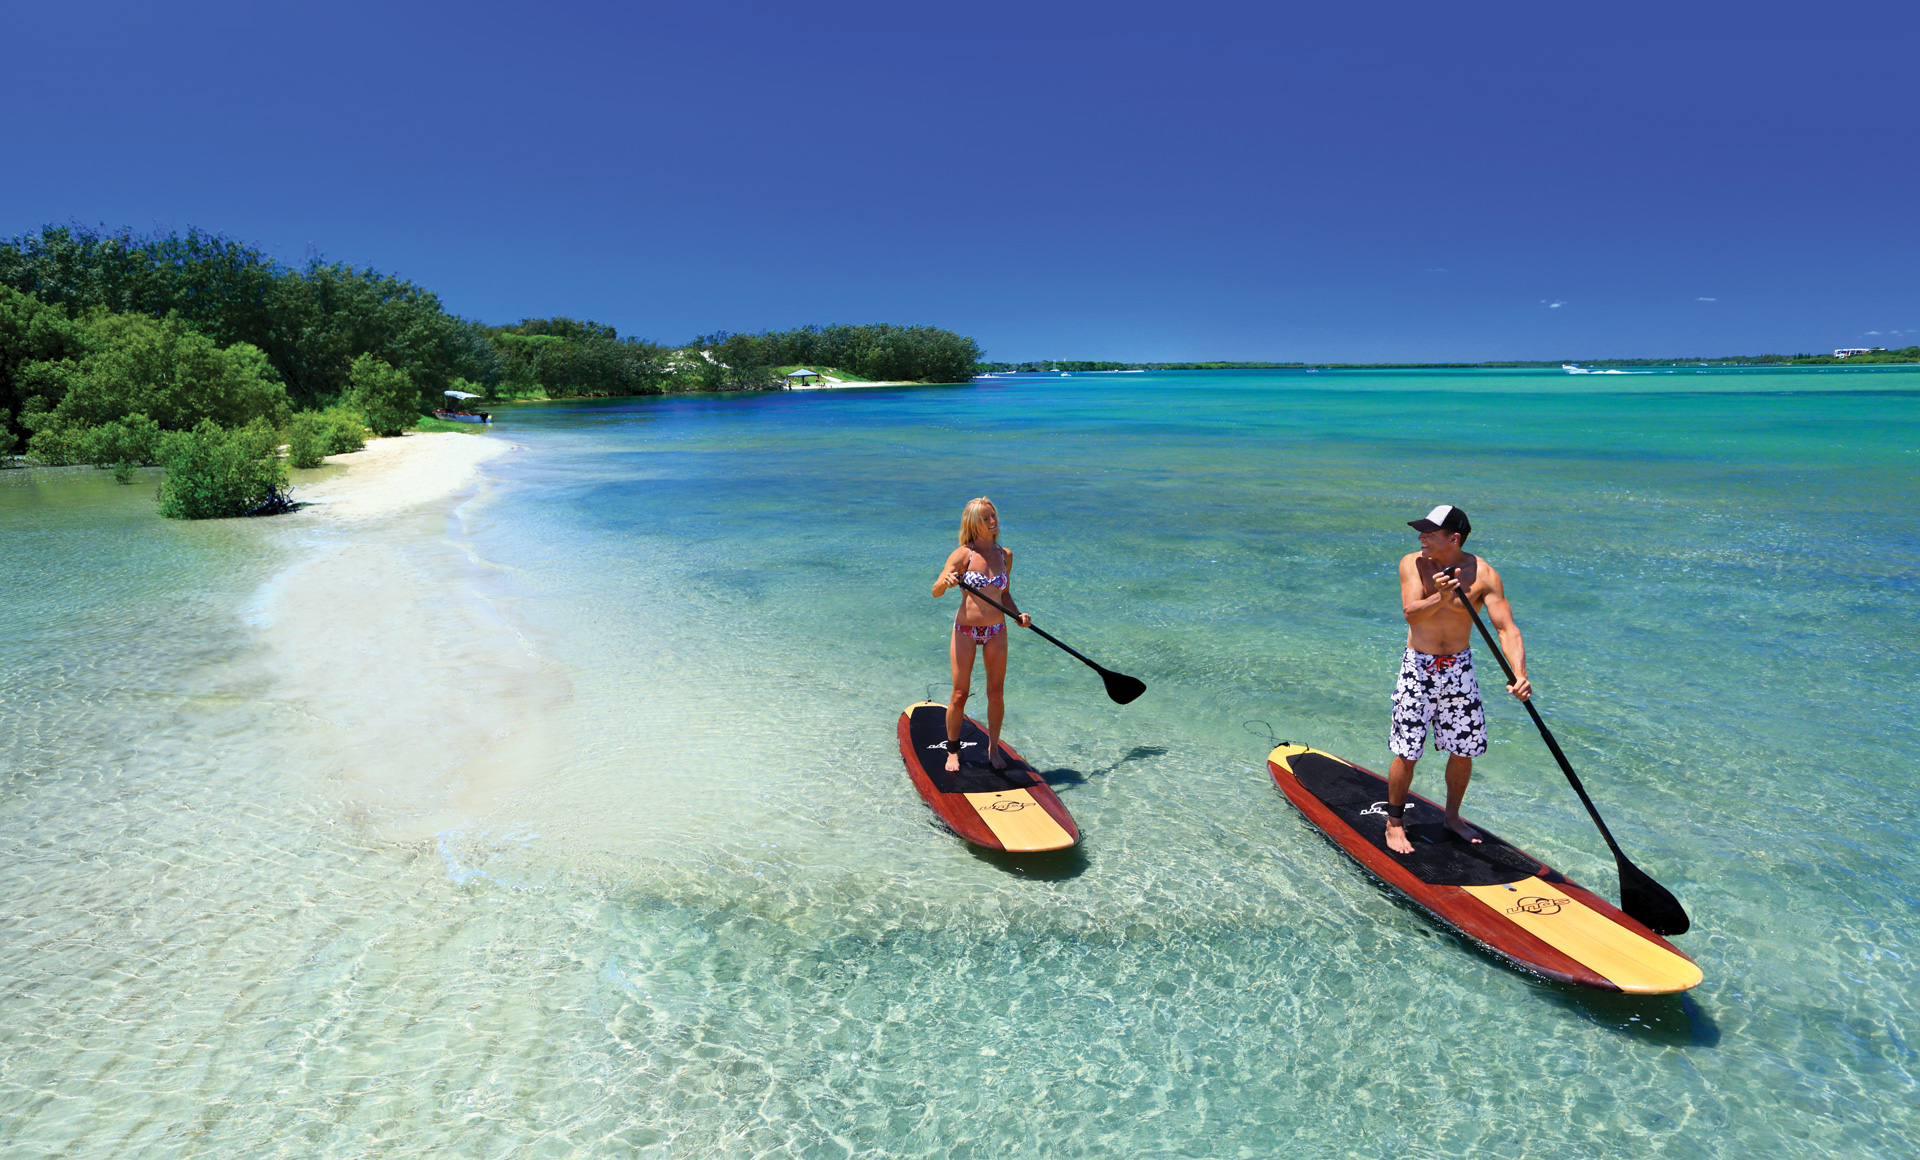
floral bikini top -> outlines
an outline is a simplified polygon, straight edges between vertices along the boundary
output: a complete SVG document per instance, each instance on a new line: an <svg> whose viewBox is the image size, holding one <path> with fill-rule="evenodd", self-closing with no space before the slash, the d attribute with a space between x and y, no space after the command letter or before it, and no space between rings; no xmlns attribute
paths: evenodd
<svg viewBox="0 0 1920 1160"><path fill-rule="evenodd" d="M970 569L963 573L963 578L966 583L975 587L990 587L1004 590L1008 587L1009 579L1006 573L995 575L989 573L974 571ZM1003 548L1003 563L1005 559L1005 553ZM984 562L985 557L981 554Z"/></svg>

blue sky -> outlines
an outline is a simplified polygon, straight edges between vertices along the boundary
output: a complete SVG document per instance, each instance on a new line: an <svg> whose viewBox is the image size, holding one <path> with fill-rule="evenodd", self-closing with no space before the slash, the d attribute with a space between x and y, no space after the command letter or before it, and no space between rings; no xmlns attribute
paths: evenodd
<svg viewBox="0 0 1920 1160"><path fill-rule="evenodd" d="M565 313L660 341L813 323L886 321L943 325L977 337L991 358L1414 360L1700 355L1920 343L1920 92L1910 60L1920 22L1913 5L1625 4L763 4L90 3L5 5L7 143L0 153L0 235L60 222L223 231L296 263L311 252L400 274L435 290L456 313L495 322Z"/></svg>

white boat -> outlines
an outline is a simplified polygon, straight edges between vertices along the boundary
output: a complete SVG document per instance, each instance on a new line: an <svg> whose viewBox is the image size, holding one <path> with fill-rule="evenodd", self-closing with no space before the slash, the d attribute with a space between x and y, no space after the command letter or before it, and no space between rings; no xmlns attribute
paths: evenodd
<svg viewBox="0 0 1920 1160"><path fill-rule="evenodd" d="M450 408L436 409L432 413L435 418L445 421L485 424L490 423L490 414L486 412L472 412L462 409L466 400L477 399L484 397L477 394L453 390L447 390L442 393L456 401Z"/></svg>

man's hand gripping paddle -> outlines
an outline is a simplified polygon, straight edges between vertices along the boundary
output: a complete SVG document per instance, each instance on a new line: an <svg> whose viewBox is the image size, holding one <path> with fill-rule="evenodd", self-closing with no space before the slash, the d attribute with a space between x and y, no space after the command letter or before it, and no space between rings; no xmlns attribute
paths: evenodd
<svg viewBox="0 0 1920 1160"><path fill-rule="evenodd" d="M1621 850L1560 747L1530 698L1522 702L1551 752L1615 856L1620 878L1621 910L1660 936L1683 935L1690 927L1690 919L1676 898L1666 889L1632 863ZM1464 589L1456 586L1456 590L1478 630L1505 672L1509 685L1518 679L1496 640L1479 617ZM1441 570L1457 580L1457 565Z"/></svg>
<svg viewBox="0 0 1920 1160"><path fill-rule="evenodd" d="M1119 704L1126 704L1138 698L1146 689L1144 683L1133 677L1108 670L1030 622L1026 627L1097 672L1102 678L1110 699ZM1018 621L1020 615L980 589L962 579L958 582L960 586Z"/></svg>

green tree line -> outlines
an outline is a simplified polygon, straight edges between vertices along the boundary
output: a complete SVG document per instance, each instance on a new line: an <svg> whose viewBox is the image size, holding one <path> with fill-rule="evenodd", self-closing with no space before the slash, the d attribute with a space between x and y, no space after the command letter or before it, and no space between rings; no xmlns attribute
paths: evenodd
<svg viewBox="0 0 1920 1160"><path fill-rule="evenodd" d="M290 268L239 242L199 231L150 237L53 226L0 243L0 284L63 308L76 317L98 311L173 319L222 348L244 343L260 352L285 387L292 406L309 408L337 401L346 392L352 360L367 353L409 372L425 401L436 398L458 378L484 382L494 374L495 356L481 328L448 314L433 293L391 275L314 258L301 269Z"/></svg>
<svg viewBox="0 0 1920 1160"><path fill-rule="evenodd" d="M674 368L713 384L708 389L763 386L775 379L774 368L803 365L816 370L832 367L871 381L963 382L971 378L981 353L975 340L935 327L875 324L816 326L746 335L722 332L696 338L689 348L704 356L696 360L683 356Z"/></svg>
<svg viewBox="0 0 1920 1160"><path fill-rule="evenodd" d="M285 482L279 447L300 467L360 445L366 434L399 435L457 388L491 399L613 396L776 387L781 363L818 362L868 378L962 381L980 354L973 340L930 327L835 326L748 335L714 333L677 348L621 335L605 324L558 317L493 327L450 314L432 292L391 274L316 258L295 269L230 238L197 230L148 236L68 226L50 226L0 242L0 465L22 455L48 465L94 463L129 479L133 466L178 463L182 471L222 475L218 485L172 481L163 490L163 510L182 515L225 514Z"/></svg>

